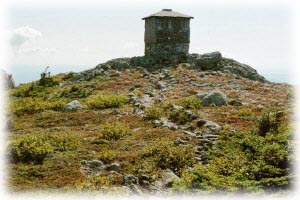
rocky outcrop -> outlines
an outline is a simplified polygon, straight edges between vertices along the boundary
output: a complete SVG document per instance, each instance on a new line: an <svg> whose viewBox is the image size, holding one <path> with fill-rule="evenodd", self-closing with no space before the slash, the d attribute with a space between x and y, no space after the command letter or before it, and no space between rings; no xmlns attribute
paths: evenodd
<svg viewBox="0 0 300 200"><path fill-rule="evenodd" d="M230 74L235 74L248 79L263 82L267 82L267 80L262 76L257 73L257 71L248 65L240 63L232 59L224 58L220 52L211 52L213 53L201 54L190 54L188 57L188 61L191 65L194 68L204 70L217 70Z"/></svg>
<svg viewBox="0 0 300 200"><path fill-rule="evenodd" d="M240 63L232 59L224 58L220 52L216 51L211 53L201 54L189 54L187 57L188 66L191 66L192 68L204 71L210 70L221 71L228 74L235 74L242 77L252 80L263 82L268 82L265 78L257 73L257 71L248 65ZM116 71L127 69L146 69L151 71L168 66L174 67L175 64L168 62L158 62L151 57L141 56L136 57L128 58L118 58L110 60L104 63L98 64L95 68L91 69L78 73L74 76L73 81L87 81L100 75L105 76L110 76L110 70L118 70Z"/></svg>

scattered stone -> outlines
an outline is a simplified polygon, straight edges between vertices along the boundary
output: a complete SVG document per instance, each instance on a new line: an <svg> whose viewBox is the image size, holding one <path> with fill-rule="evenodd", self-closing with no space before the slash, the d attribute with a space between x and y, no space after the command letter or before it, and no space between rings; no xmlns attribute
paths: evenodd
<svg viewBox="0 0 300 200"><path fill-rule="evenodd" d="M198 117L198 115L189 110L186 110L185 113L187 117L191 120L197 119Z"/></svg>
<svg viewBox="0 0 300 200"><path fill-rule="evenodd" d="M89 167L94 168L99 167L103 167L104 165L104 163L102 161L98 160L95 159L95 160L88 161L88 163Z"/></svg>
<svg viewBox="0 0 300 200"><path fill-rule="evenodd" d="M112 163L111 164L107 166L107 170L112 171L120 171L121 167L121 164L120 164L116 162Z"/></svg>
<svg viewBox="0 0 300 200"><path fill-rule="evenodd" d="M223 92L219 91L213 91L204 93L196 94L196 98L201 99L202 101L203 106L207 106L212 105L220 106L224 105L228 103L228 98Z"/></svg>
<svg viewBox="0 0 300 200"><path fill-rule="evenodd" d="M159 181L154 181L150 186L150 191L158 191L162 190L163 186L163 184Z"/></svg>
<svg viewBox="0 0 300 200"><path fill-rule="evenodd" d="M206 124L205 122L204 127L206 127L210 129L211 130L215 131L219 131L221 128L221 126L216 123L212 121L206 121Z"/></svg>
<svg viewBox="0 0 300 200"><path fill-rule="evenodd" d="M171 187L175 180L180 180L180 178L175 174L174 173L174 172L169 169L166 169L163 174L162 177L162 184L167 187Z"/></svg>
<svg viewBox="0 0 300 200"><path fill-rule="evenodd" d="M192 132L188 131L184 131L184 133L192 137L196 137L196 134Z"/></svg>
<svg viewBox="0 0 300 200"><path fill-rule="evenodd" d="M229 105L236 106L242 106L242 103L239 101L235 99L230 101L229 100Z"/></svg>
<svg viewBox="0 0 300 200"><path fill-rule="evenodd" d="M137 184L138 182L138 178L130 174L125 174L123 175L124 181L124 185L128 185L126 186L133 184Z"/></svg>
<svg viewBox="0 0 300 200"><path fill-rule="evenodd" d="M66 111L73 111L77 110L81 108L81 105L79 101L78 100L74 100L70 102L65 105L63 110Z"/></svg>

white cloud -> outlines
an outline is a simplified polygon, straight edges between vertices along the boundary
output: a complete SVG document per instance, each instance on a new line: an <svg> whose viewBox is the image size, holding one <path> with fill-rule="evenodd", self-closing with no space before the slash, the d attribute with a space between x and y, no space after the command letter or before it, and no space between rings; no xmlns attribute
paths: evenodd
<svg viewBox="0 0 300 200"><path fill-rule="evenodd" d="M86 47L79 50L79 51L84 53L89 52L89 48Z"/></svg>
<svg viewBox="0 0 300 200"><path fill-rule="evenodd" d="M10 43L14 51L18 51L24 44L30 41L35 40L43 35L42 34L40 31L39 31L27 26L23 26L25 27L20 27L14 30L12 34L10 39Z"/></svg>
<svg viewBox="0 0 300 200"><path fill-rule="evenodd" d="M138 43L134 42L128 42L124 44L123 47L125 49L134 49L138 47Z"/></svg>
<svg viewBox="0 0 300 200"><path fill-rule="evenodd" d="M46 48L35 47L31 48L20 48L18 52L21 53L31 54L44 53L49 54L58 52L57 51L57 49L53 48Z"/></svg>

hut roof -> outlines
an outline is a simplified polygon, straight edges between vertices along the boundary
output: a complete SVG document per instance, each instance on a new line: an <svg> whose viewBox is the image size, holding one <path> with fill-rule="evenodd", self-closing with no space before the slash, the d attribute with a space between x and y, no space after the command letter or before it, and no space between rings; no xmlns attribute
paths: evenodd
<svg viewBox="0 0 300 200"><path fill-rule="evenodd" d="M162 11L152 14L146 17L142 18L142 20L153 17L175 17L184 18L188 18L192 19L194 17L187 15L172 11L172 9L162 9Z"/></svg>

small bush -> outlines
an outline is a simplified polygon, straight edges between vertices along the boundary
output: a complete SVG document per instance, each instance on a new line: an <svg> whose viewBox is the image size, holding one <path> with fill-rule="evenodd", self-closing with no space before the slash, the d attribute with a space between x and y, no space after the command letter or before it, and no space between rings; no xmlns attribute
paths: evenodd
<svg viewBox="0 0 300 200"><path fill-rule="evenodd" d="M120 139L130 134L130 130L127 126L122 123L118 122L114 122L116 123L107 123L103 125L100 127L101 137L103 139L109 140L113 140L115 141Z"/></svg>
<svg viewBox="0 0 300 200"><path fill-rule="evenodd" d="M249 117L253 116L253 111L249 108L241 108L240 110L239 108L238 115L241 116L245 117Z"/></svg>
<svg viewBox="0 0 300 200"><path fill-rule="evenodd" d="M261 136L265 136L266 134L267 133L271 131L274 132L278 132L278 129L281 122L282 122L284 113L281 111L277 111L273 112L268 112L264 113L262 117L258 121L258 132Z"/></svg>
<svg viewBox="0 0 300 200"><path fill-rule="evenodd" d="M145 109L146 119L152 120L159 119L163 116L164 112L163 107L162 109L161 105L157 104L152 104L151 106Z"/></svg>
<svg viewBox="0 0 300 200"><path fill-rule="evenodd" d="M41 86L46 87L51 87L59 84L59 82L54 80L52 76L51 78L50 72L47 72L47 71L49 68L49 66L47 66L44 72L41 73L41 77L38 83L40 87Z"/></svg>
<svg viewBox="0 0 300 200"><path fill-rule="evenodd" d="M202 101L199 99L193 96L189 97L187 97L176 101L175 104L179 105L185 108L186 109L198 109L202 108Z"/></svg>
<svg viewBox="0 0 300 200"><path fill-rule="evenodd" d="M104 148L106 149L101 149L101 151L96 153L96 158L106 163L109 163L115 160L117 156L116 152L112 150L108 149Z"/></svg>
<svg viewBox="0 0 300 200"><path fill-rule="evenodd" d="M62 98L62 97L70 99L83 98L85 98L89 96L91 92L86 87L85 89L83 85L73 85L70 87L65 88L59 93L59 97Z"/></svg>
<svg viewBox="0 0 300 200"><path fill-rule="evenodd" d="M10 111L18 116L26 114L32 114L42 112L46 110L54 110L59 111L57 110L62 110L66 102L62 100L52 101L45 101L41 98L36 98L26 97L28 98L23 98L15 100L14 99L11 103L10 101Z"/></svg>
<svg viewBox="0 0 300 200"><path fill-rule="evenodd" d="M141 90L137 89L136 88L133 92L139 99L142 95L143 94Z"/></svg>
<svg viewBox="0 0 300 200"><path fill-rule="evenodd" d="M170 169L176 173L180 173L180 170L184 168L193 164L194 160L194 151L192 147L193 146L186 145L188 146L180 146L176 145L173 141L163 141L157 140L150 144L141 152L140 157L143 161L143 166L153 166L149 168L153 168L157 167L161 169Z"/></svg>
<svg viewBox="0 0 300 200"><path fill-rule="evenodd" d="M36 163L42 163L46 156L52 153L53 152L53 148L50 143L45 136L35 135L30 134L20 138L19 138L15 140L10 144L10 148L11 158L13 162L23 162L27 163L31 162Z"/></svg>
<svg viewBox="0 0 300 200"><path fill-rule="evenodd" d="M177 109L179 110L170 111L169 116L169 118L172 122L180 124L184 124L190 121L191 121L191 116L183 109Z"/></svg>
<svg viewBox="0 0 300 200"><path fill-rule="evenodd" d="M99 109L114 108L118 108L128 102L128 98L122 95L110 94L97 94L99 95L95 95L91 96L88 98L86 103L89 108L94 109Z"/></svg>
<svg viewBox="0 0 300 200"><path fill-rule="evenodd" d="M47 139L50 143L56 152L57 151L64 151L77 150L80 144L80 140L76 137L72 135L68 134L62 134L56 133L58 134L49 134L47 135Z"/></svg>

